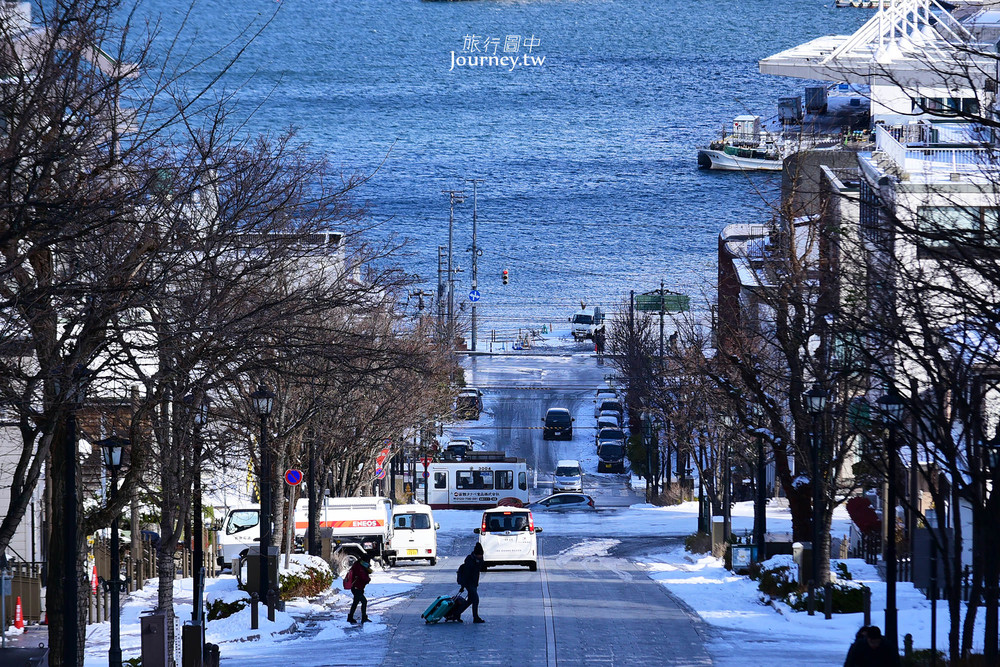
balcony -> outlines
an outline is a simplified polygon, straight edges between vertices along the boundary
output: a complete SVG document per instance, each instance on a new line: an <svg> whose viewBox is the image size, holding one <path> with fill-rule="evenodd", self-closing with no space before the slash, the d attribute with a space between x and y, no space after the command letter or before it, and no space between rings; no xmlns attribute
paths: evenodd
<svg viewBox="0 0 1000 667"><path fill-rule="evenodd" d="M981 141L977 141L979 131L967 125L959 127L938 126L927 123L920 123L903 126L876 125L876 150L881 152L904 172L911 174L979 174L997 171L998 166L994 149Z"/></svg>

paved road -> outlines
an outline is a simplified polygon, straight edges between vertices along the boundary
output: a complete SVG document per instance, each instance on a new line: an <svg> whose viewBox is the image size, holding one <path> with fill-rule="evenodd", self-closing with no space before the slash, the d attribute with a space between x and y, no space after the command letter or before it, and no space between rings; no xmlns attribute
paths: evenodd
<svg viewBox="0 0 1000 667"><path fill-rule="evenodd" d="M450 664L541 666L589 664L712 665L704 646L705 625L628 559L587 555L587 548L579 548L582 538L540 537L541 560L539 571L533 574L525 568L493 568L483 575L480 592L482 598L481 613L488 623L471 625L471 612L466 612L467 623L424 624L419 615L435 596L457 592L453 577L461 558L444 558L413 599L389 611L386 621L393 628L383 665ZM627 537L613 555L650 547L649 540L638 540L632 545Z"/></svg>
<svg viewBox="0 0 1000 667"><path fill-rule="evenodd" d="M530 471L537 471L542 485L548 480L559 459L578 459L584 462L584 471L591 473L585 481L588 489L612 491L624 487L623 477L616 475L595 475L596 461L594 403L596 389L607 385L605 377L615 371L610 365L599 365L595 356L575 347L562 354L541 353L469 357L464 363L467 384L484 389L484 410L492 417L491 421L483 419L478 422L458 422L448 430L454 435L466 435L483 442L486 449L505 451L508 455L524 458ZM545 441L542 437L542 420L547 409L553 407L569 408L575 419L573 441Z"/></svg>

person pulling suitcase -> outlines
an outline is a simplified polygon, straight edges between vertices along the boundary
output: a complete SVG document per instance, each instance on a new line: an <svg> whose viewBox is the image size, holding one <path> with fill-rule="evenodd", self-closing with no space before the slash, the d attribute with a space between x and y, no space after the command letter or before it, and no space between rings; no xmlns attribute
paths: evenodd
<svg viewBox="0 0 1000 667"><path fill-rule="evenodd" d="M473 623L482 623L486 622L479 616L479 603L478 586L484 558L484 552L481 544L477 542L471 554L468 555L459 569L458 582L461 586L460 593L464 590L468 590L468 600L473 608Z"/></svg>

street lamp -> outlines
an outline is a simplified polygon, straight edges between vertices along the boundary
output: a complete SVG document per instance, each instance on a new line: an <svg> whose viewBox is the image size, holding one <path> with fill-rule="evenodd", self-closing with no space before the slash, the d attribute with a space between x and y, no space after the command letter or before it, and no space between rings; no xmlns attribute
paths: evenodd
<svg viewBox="0 0 1000 667"><path fill-rule="evenodd" d="M62 400L66 410L64 445L65 468L64 472L63 561L62 603L63 627L62 663L64 667L77 667L79 660L77 647L79 631L79 621L77 612L80 577L78 562L78 525L77 458L78 454L76 412L83 404L91 371L78 364L73 370L68 387L60 387L62 379L58 374L55 379L55 387L57 394L65 393Z"/></svg>
<svg viewBox="0 0 1000 667"><path fill-rule="evenodd" d="M652 503L655 492L653 485L652 457L651 438L652 440L653 427L651 417L648 412L644 411L641 414L641 423L643 440L646 456L646 503Z"/></svg>
<svg viewBox="0 0 1000 667"><path fill-rule="evenodd" d="M887 463L888 491L885 512L887 519L887 540L885 552L887 593L885 615L886 637L893 652L898 654L898 635L896 593L897 564L896 545L896 469L897 429L903 418L904 402L893 390L877 399L883 423L888 428L889 436L887 446Z"/></svg>
<svg viewBox="0 0 1000 667"><path fill-rule="evenodd" d="M756 468L756 489L754 520L754 540L757 546L757 560L762 561L766 559L765 547L766 531L766 495L765 491L766 481L765 455L764 442L759 423L763 418L763 410L757 405L753 405L753 412L758 430L756 434L757 445Z"/></svg>
<svg viewBox="0 0 1000 667"><path fill-rule="evenodd" d="M183 398L183 402L193 414L194 429L193 438L194 461L193 480L193 523L192 532L194 539L193 560L195 569L194 574L192 624L203 628L204 581L205 577L204 558L202 487L201 479L203 446L202 431L207 422L212 400L201 391L199 396L189 394ZM204 645L203 630L200 644Z"/></svg>
<svg viewBox="0 0 1000 667"><path fill-rule="evenodd" d="M723 529L724 541L728 544L731 533L731 470L729 457L730 451L730 437L724 438L723 451L723 516L724 520ZM732 429L735 425L735 420L729 415L722 415L720 419L723 425L728 429Z"/></svg>
<svg viewBox="0 0 1000 667"><path fill-rule="evenodd" d="M249 395L253 410L260 417L260 471L259 552L259 589L257 595L253 600L252 617L252 629L257 629L257 606L262 595L266 600L268 611L268 620L275 621L275 597L269 581L268 558L271 539L271 466L267 440L267 420L272 410L275 394L261 383L257 390Z"/></svg>
<svg viewBox="0 0 1000 667"><path fill-rule="evenodd" d="M122 667L122 653L120 641L120 595L121 591L119 525L118 512L113 514L111 526L111 578L109 582L111 594L111 618L109 658L109 667ZM118 474L121 464L123 448L129 444L129 440L116 436L112 436L95 443L100 447L104 465L110 473L110 491L108 501L109 506L114 500L118 491ZM133 535L137 534L134 526Z"/></svg>
<svg viewBox="0 0 1000 667"><path fill-rule="evenodd" d="M813 503L812 579L809 593L810 601L808 609L809 615L813 615L815 610L815 587L820 585L819 553L821 546L821 519L822 493L820 477L820 451L822 447L822 439L820 435L820 419L825 409L829 394L816 383L812 388L804 393L806 407L811 416L812 422L811 428L812 442L811 450L812 468Z"/></svg>

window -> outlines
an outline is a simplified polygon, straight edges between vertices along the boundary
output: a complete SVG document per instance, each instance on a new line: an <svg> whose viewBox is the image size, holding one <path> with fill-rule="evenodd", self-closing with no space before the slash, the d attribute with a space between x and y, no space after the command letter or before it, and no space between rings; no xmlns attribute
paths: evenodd
<svg viewBox="0 0 1000 667"><path fill-rule="evenodd" d="M230 515L229 522L226 528L226 534L231 535L248 529L257 526L259 521L259 514L258 510L244 510L234 512Z"/></svg>
<svg viewBox="0 0 1000 667"><path fill-rule="evenodd" d="M487 532L522 531L528 530L528 514L521 512L516 513L515 512L501 514L497 513L491 514L487 520Z"/></svg>
<svg viewBox="0 0 1000 667"><path fill-rule="evenodd" d="M395 515L393 523L395 529L413 529L413 521L414 515L410 514L404 514L402 515Z"/></svg>
<svg viewBox="0 0 1000 667"><path fill-rule="evenodd" d="M443 489L447 488L447 473L443 472L434 472L434 489Z"/></svg>
<svg viewBox="0 0 1000 667"><path fill-rule="evenodd" d="M924 257L958 249L958 246L966 246L965 251L974 250L982 246L998 247L998 232L1000 232L1000 208L971 206L931 206L918 208L916 226L921 237L919 242L918 255Z"/></svg>
<svg viewBox="0 0 1000 667"><path fill-rule="evenodd" d="M518 488L523 491L527 489L526 482L526 473L521 471L518 475Z"/></svg>
<svg viewBox="0 0 1000 667"><path fill-rule="evenodd" d="M496 489L505 490L509 490L513 488L513 471L507 470L503 470L499 471L496 471Z"/></svg>
<svg viewBox="0 0 1000 667"><path fill-rule="evenodd" d="M480 471L458 471L456 474L456 488L466 490L475 490L494 489L494 475L493 471Z"/></svg>
<svg viewBox="0 0 1000 667"><path fill-rule="evenodd" d="M413 517L413 528L419 530L431 529L431 524L429 515L425 514L414 514Z"/></svg>

